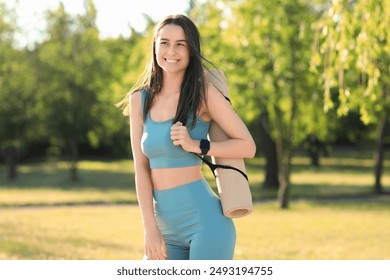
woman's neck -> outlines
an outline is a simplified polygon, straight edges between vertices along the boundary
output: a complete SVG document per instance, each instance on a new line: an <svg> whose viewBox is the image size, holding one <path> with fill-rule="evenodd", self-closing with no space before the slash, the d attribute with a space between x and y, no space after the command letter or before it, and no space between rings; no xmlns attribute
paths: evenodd
<svg viewBox="0 0 390 280"><path fill-rule="evenodd" d="M163 80L163 86L161 89L160 93L167 95L176 94L180 92L182 83L184 78L184 73L164 73Z"/></svg>

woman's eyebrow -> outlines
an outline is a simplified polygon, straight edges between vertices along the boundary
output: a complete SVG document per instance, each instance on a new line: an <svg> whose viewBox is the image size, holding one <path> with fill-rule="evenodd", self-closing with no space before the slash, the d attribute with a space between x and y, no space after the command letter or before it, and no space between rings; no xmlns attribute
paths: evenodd
<svg viewBox="0 0 390 280"><path fill-rule="evenodd" d="M166 38L160 38L160 41L170 41L170 39ZM178 39L180 40L176 40L176 42L187 42L187 40L183 39Z"/></svg>

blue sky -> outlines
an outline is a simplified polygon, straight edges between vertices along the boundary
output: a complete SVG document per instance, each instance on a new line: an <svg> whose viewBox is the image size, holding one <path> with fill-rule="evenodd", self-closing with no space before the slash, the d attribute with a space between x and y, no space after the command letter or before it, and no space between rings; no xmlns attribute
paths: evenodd
<svg viewBox="0 0 390 280"><path fill-rule="evenodd" d="M119 35L129 36L129 24L137 30L143 30L145 22L142 14L146 13L151 16L154 20L158 20L169 14L183 13L187 6L189 0L93 0L97 10L97 25L103 38L110 37L116 37ZM44 10L56 8L61 1L64 4L66 11L72 14L79 14L84 12L84 0L0 0L11 7L16 7L18 18L18 23L22 28L22 33L18 37L19 43L23 45L30 44L39 39L45 27L44 14Z"/></svg>

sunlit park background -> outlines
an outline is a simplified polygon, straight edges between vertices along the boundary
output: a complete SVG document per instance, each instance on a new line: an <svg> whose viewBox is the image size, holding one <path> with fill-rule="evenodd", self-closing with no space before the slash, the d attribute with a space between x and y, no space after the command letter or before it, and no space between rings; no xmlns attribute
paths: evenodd
<svg viewBox="0 0 390 280"><path fill-rule="evenodd" d="M246 161L255 208L252 215L235 220L238 234L235 259L276 259L291 260L314 259L390 259L390 161L387 154L390 144L390 1L374 0L349 1L345 0L257 0L235 1L224 0L194 1L181 0L180 12L188 14L201 30L204 56L225 72L234 108L250 128L258 147L257 157ZM147 61L153 25L163 16L139 9L138 18L130 15L141 2L157 7L162 1L135 1L129 12L129 21L124 23L126 32L109 36L101 20L105 10L99 0L82 1L81 12L74 13L68 0L47 8L33 37L17 7L26 1L0 1L0 259L141 259L143 254L143 229L136 198L128 121L115 106L136 81ZM208 180L215 190L215 182L210 172L203 168ZM106 18L107 24L117 22L114 15Z"/></svg>

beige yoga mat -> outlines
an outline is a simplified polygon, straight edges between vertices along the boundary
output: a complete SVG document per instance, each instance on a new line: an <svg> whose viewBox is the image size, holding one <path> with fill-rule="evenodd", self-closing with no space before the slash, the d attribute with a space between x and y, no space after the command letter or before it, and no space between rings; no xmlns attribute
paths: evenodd
<svg viewBox="0 0 390 280"><path fill-rule="evenodd" d="M216 170L216 181L224 215L230 218L236 218L245 216L250 214L253 209L252 198L248 182L244 176L235 170L218 168ZM223 72L215 69L206 71L205 75L207 80L217 88L221 93L227 97L229 96L227 81ZM226 158L212 157L213 164L229 165L239 169L245 173L246 171L244 160L240 159ZM209 138L211 142L216 141L222 141L230 138L225 134L223 130L214 122L212 121L209 132Z"/></svg>

